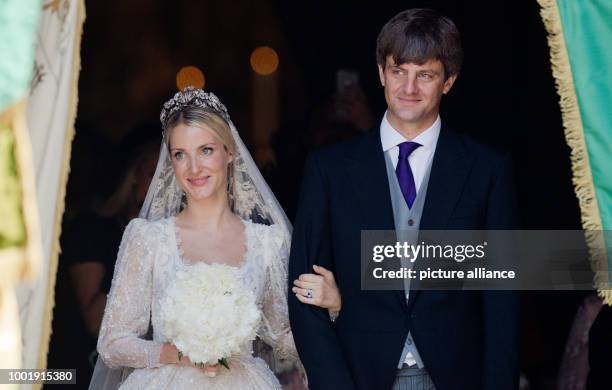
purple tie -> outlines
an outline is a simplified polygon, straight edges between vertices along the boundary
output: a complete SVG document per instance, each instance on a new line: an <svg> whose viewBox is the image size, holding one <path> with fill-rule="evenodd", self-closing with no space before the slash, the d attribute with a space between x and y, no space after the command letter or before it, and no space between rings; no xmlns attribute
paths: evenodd
<svg viewBox="0 0 612 390"><path fill-rule="evenodd" d="M409 141L399 144L399 154L396 172L397 177L401 190L409 208L411 209L416 198L416 187L412 171L409 164L408 158L412 152L422 145L418 143Z"/></svg>

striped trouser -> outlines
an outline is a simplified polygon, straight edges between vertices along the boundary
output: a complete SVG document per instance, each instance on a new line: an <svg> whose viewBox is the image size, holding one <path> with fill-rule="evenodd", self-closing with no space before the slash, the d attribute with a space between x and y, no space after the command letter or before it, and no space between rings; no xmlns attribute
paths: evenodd
<svg viewBox="0 0 612 390"><path fill-rule="evenodd" d="M396 379L391 390L435 390L435 387L429 375L425 369L409 368L405 366L405 367L397 371Z"/></svg>

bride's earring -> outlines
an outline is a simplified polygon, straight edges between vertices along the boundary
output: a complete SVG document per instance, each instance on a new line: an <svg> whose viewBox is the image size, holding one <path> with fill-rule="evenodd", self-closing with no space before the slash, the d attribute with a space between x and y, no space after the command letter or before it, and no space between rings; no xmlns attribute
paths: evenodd
<svg viewBox="0 0 612 390"><path fill-rule="evenodd" d="M229 164L228 163L227 186L227 190L230 203L230 206L233 207L234 198L233 187L233 162Z"/></svg>
<svg viewBox="0 0 612 390"><path fill-rule="evenodd" d="M181 212L186 207L187 203L187 198L186 193L183 189L181 192L180 208Z"/></svg>

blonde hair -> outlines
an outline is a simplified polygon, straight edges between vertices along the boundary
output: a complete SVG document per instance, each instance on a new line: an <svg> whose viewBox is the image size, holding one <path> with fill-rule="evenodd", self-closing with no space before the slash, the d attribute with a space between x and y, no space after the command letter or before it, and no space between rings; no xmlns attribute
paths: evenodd
<svg viewBox="0 0 612 390"><path fill-rule="evenodd" d="M174 128L182 124L188 126L198 127L211 132L222 142L227 152L236 155L236 145L229 124L219 114L212 110L192 105L187 105L172 114L168 119L165 125L165 130L163 134L164 142L170 152L170 134Z"/></svg>

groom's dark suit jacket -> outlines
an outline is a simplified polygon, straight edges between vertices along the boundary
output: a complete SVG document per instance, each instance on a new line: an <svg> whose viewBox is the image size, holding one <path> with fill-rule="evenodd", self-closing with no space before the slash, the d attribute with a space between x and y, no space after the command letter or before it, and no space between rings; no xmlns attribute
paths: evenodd
<svg viewBox="0 0 612 390"><path fill-rule="evenodd" d="M289 270L289 284L302 273L312 273L312 264L321 265L333 271L342 294L342 311L335 325L330 322L326 310L300 303L293 294L289 293L289 313L294 337L312 389L390 389L395 379L397 368L407 335L411 331L419 352L437 390L517 389L518 376L517 300L514 293L503 291L412 291L407 304L403 291L363 291L360 287L360 230L393 230L394 222L389 187L379 130L374 130L355 139L313 152L306 161L301 196L294 228ZM420 228L424 229L511 229L516 227L516 211L510 157L467 137L442 128L435 153Z"/></svg>

